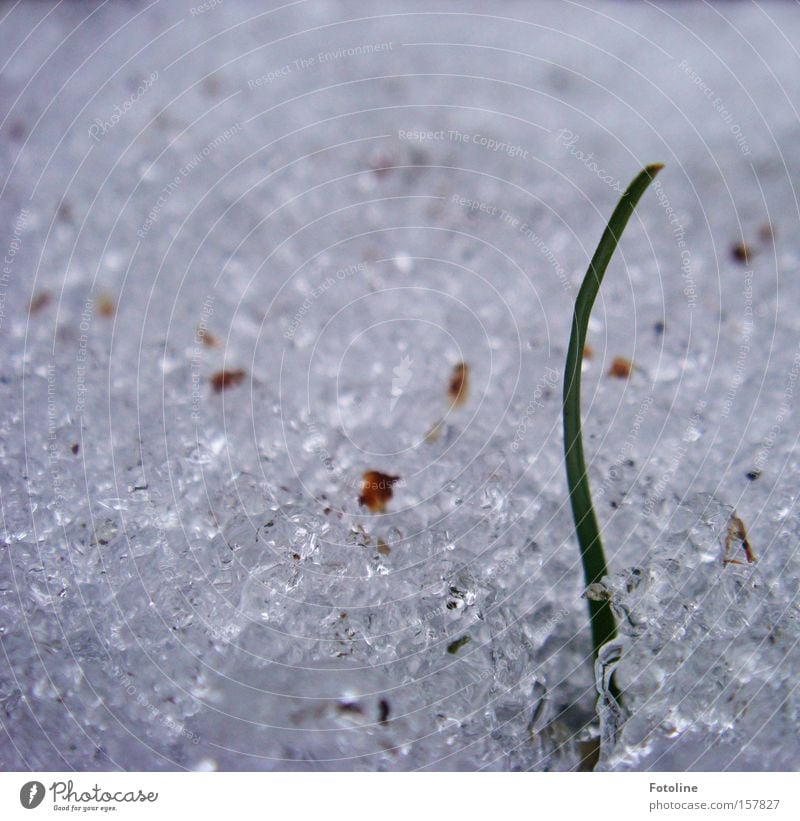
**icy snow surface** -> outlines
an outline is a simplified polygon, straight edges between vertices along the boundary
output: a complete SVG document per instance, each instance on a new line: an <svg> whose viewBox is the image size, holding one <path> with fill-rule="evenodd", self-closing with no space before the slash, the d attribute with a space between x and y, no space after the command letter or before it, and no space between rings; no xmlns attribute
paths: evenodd
<svg viewBox="0 0 800 821"><path fill-rule="evenodd" d="M797 180L800 22L794 4L433 2L207 2L4 4L0 9L2 193L0 524L0 766L7 769L575 769L601 738L600 769L798 769L798 563L796 398L800 373ZM612 575L589 593L610 598L622 628L593 670L581 569L566 500L560 425L560 385L575 289L620 190L643 164L660 160L667 167L642 201L607 276L593 317L584 375L585 448ZM384 513L358 505L365 470L398 477ZM467 401L450 405L446 388L459 361L470 366ZM608 376L615 356L634 362L629 378ZM613 702L606 684L615 665L623 703Z"/></svg>

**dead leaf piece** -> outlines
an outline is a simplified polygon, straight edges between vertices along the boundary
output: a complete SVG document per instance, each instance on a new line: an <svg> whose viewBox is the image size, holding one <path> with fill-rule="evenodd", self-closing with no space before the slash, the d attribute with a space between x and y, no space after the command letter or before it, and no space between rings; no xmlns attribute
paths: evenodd
<svg viewBox="0 0 800 821"><path fill-rule="evenodd" d="M98 315L105 318L109 318L114 316L116 308L115 303L107 293L101 293L97 300L97 311Z"/></svg>
<svg viewBox="0 0 800 821"><path fill-rule="evenodd" d="M369 164L374 173L380 178L385 176L391 172L394 166L392 158L387 155L379 154L372 157Z"/></svg>
<svg viewBox="0 0 800 821"><path fill-rule="evenodd" d="M220 393L224 390L238 385L246 378L246 372L241 369L230 370L224 369L215 373L210 377L210 381L212 388L216 393Z"/></svg>
<svg viewBox="0 0 800 821"><path fill-rule="evenodd" d="M730 557L730 551L735 542L739 542L743 549L748 563L754 563L756 560L749 542L745 526L742 520L734 510L729 519L724 547L723 565L732 564L744 564L744 562Z"/></svg>
<svg viewBox="0 0 800 821"><path fill-rule="evenodd" d="M66 222L70 222L74 221L74 213L72 207L69 202L63 200L57 211L57 216L59 220Z"/></svg>
<svg viewBox="0 0 800 821"><path fill-rule="evenodd" d="M752 257L753 253L750 247L745 242L741 242L734 245L731 250L732 255L737 261L745 263L749 262Z"/></svg>
<svg viewBox="0 0 800 821"><path fill-rule="evenodd" d="M609 376L621 379L624 379L629 377L633 368L632 362L626 358L622 357L615 357L608 372Z"/></svg>
<svg viewBox="0 0 800 821"><path fill-rule="evenodd" d="M443 428L443 421L439 420L430 427L425 436L424 440L426 444L433 444L438 441L441 436Z"/></svg>
<svg viewBox="0 0 800 821"><path fill-rule="evenodd" d="M773 242L775 238L775 229L770 223L766 223L759 228L758 235L760 241L765 244Z"/></svg>
<svg viewBox="0 0 800 821"><path fill-rule="evenodd" d="M201 343L207 347L217 348L221 346L220 340L212 333L203 327L197 329L197 337Z"/></svg>
<svg viewBox="0 0 800 821"><path fill-rule="evenodd" d="M388 475L377 471L366 471L362 477L362 491L359 497L359 504L366 507L372 512L383 512L393 495L393 486L401 477Z"/></svg>
<svg viewBox="0 0 800 821"><path fill-rule="evenodd" d="M43 291L36 294L32 299L29 305L29 314L33 315L39 312L51 302L51 297L50 293L46 291Z"/></svg>
<svg viewBox="0 0 800 821"><path fill-rule="evenodd" d="M451 406L456 407L462 406L467 401L469 390L469 366L462 362L454 366L448 389L448 395L450 399Z"/></svg>

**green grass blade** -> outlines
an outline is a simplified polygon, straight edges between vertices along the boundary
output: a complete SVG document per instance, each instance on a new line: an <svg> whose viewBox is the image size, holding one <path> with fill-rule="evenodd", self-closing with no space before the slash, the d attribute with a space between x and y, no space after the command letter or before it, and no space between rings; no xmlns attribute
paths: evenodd
<svg viewBox="0 0 800 821"><path fill-rule="evenodd" d="M607 267L627 223L643 193L663 166L657 164L648 166L641 171L623 194L610 219L589 266L576 300L565 370L563 397L564 444L568 485L577 538L579 543L586 585L599 581L607 572L606 561L598 525L592 502L582 443L580 399L580 384L583 353L590 314ZM616 636L615 620L608 602L588 600L592 637L593 651L595 658L602 645Z"/></svg>

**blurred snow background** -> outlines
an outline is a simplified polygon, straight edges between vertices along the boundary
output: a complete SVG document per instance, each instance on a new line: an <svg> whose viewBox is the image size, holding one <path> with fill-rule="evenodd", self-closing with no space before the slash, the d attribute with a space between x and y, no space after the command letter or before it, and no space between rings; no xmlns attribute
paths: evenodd
<svg viewBox="0 0 800 821"><path fill-rule="evenodd" d="M798 768L797 445L795 402L800 365L797 192L800 21L794 3L595 3L303 2L281 5L211 0L204 2L0 3L0 146L2 166L0 585L0 766L6 769L572 769L591 766L599 737L602 768L707 769ZM622 620L621 638L603 652L598 709L577 551L565 496L558 400L572 301L608 214L638 167L658 160L667 165L630 224L597 303L584 375L585 447L612 574L605 588ZM360 507L361 475L369 469L400 477L384 514ZM462 407L448 407L447 385L458 362L470 365L470 394ZM747 563L739 538L723 563L734 509L758 561ZM602 684L617 662L625 713L610 702ZM629 379L607 375L615 356L634 363Z"/></svg>

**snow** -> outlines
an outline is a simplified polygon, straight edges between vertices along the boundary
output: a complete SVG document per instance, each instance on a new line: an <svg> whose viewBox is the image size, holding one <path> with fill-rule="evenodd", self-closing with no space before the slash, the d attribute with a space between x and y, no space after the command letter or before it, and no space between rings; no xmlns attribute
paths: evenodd
<svg viewBox="0 0 800 821"><path fill-rule="evenodd" d="M574 769L601 735L600 769L797 769L797 436L792 422L800 368L797 204L798 20L790 5L508 2L490 14L479 2L252 5L228 1L204 4L15 4L0 21L3 242L1 299L0 574L0 766L6 769ZM611 572L603 587L621 619L620 636L600 656L598 705L580 566L566 496L560 424L560 387L574 295L618 192L643 164L667 163L631 222L597 300L584 374L585 450ZM384 514L358 503L365 470L399 477ZM737 539L725 564L725 539L735 510L757 560L749 564ZM446 396L454 367L468 364L470 392L462 406ZM216 393L208 380L224 369L246 377ZM607 375L618 355L635 364L628 380ZM622 707L605 690L612 669L624 691ZM748 259L731 254L744 241Z"/></svg>

